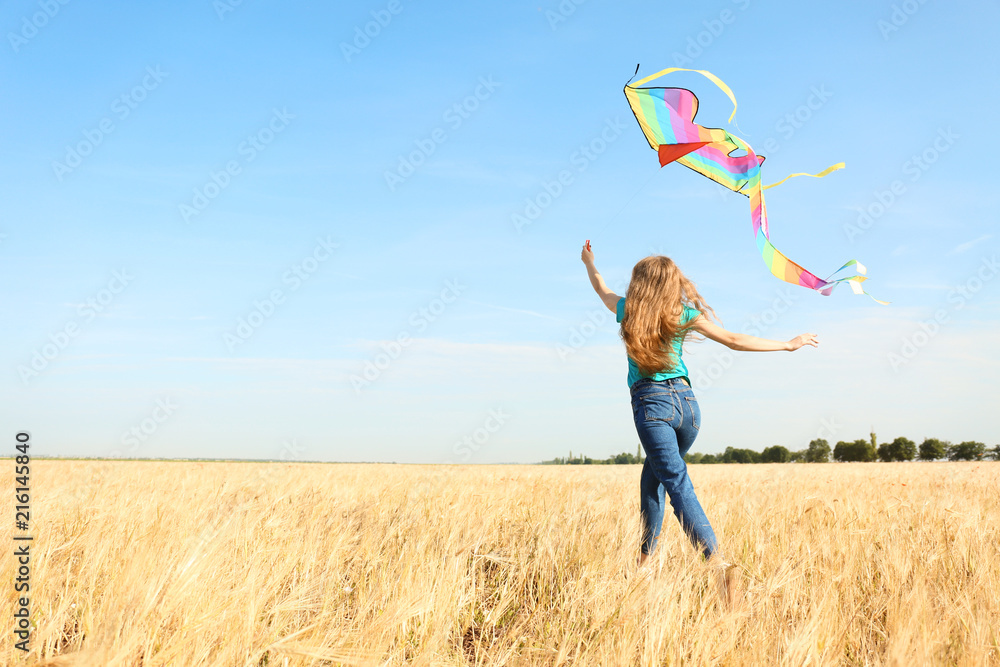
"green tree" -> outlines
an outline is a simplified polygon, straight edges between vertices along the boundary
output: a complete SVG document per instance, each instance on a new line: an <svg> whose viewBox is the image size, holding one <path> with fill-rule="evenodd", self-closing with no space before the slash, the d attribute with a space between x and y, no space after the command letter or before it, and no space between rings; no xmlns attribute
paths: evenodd
<svg viewBox="0 0 1000 667"><path fill-rule="evenodd" d="M761 461L764 463L786 463L790 461L791 457L790 451L785 446L772 446L764 449L761 453Z"/></svg>
<svg viewBox="0 0 1000 667"><path fill-rule="evenodd" d="M890 443L884 443L878 447L877 453L880 460L887 462L894 461L910 461L916 456L916 446L914 442L904 437L898 437Z"/></svg>
<svg viewBox="0 0 1000 667"><path fill-rule="evenodd" d="M804 458L808 462L828 462L830 457L830 446L826 439L815 439L810 442Z"/></svg>
<svg viewBox="0 0 1000 667"><path fill-rule="evenodd" d="M703 458L704 458L704 454L700 453L691 453L687 454L684 458L687 463L692 464L696 464L701 463Z"/></svg>
<svg viewBox="0 0 1000 667"><path fill-rule="evenodd" d="M807 450L798 450L790 452L790 462L801 462L807 460Z"/></svg>
<svg viewBox="0 0 1000 667"><path fill-rule="evenodd" d="M725 451L720 458L720 462L725 463L761 463L761 454L753 450L727 447Z"/></svg>
<svg viewBox="0 0 1000 667"><path fill-rule="evenodd" d="M938 460L946 456L950 443L934 438L927 438L919 445L919 457L921 460L928 461Z"/></svg>
<svg viewBox="0 0 1000 667"><path fill-rule="evenodd" d="M859 460L869 462L876 461L878 457L876 448L870 441L860 440L855 440L855 446L860 453L861 457Z"/></svg>
<svg viewBox="0 0 1000 667"><path fill-rule="evenodd" d="M916 446L914 442L904 437L896 437L890 445L890 450L895 461L910 461L914 459L916 455Z"/></svg>
<svg viewBox="0 0 1000 667"><path fill-rule="evenodd" d="M852 442L839 441L834 448L833 455L835 460L844 462L857 461L865 462L874 461L878 457L877 450L874 448L869 440L859 439Z"/></svg>
<svg viewBox="0 0 1000 667"><path fill-rule="evenodd" d="M966 460L981 460L985 453L985 444L980 442L970 441L966 441L949 447L947 455L949 460L953 461Z"/></svg>
<svg viewBox="0 0 1000 667"><path fill-rule="evenodd" d="M700 463L705 464L711 464L718 463L718 456L711 454L706 454L701 458Z"/></svg>
<svg viewBox="0 0 1000 667"><path fill-rule="evenodd" d="M1000 461L1000 443L991 449L987 450L987 456L994 461Z"/></svg>

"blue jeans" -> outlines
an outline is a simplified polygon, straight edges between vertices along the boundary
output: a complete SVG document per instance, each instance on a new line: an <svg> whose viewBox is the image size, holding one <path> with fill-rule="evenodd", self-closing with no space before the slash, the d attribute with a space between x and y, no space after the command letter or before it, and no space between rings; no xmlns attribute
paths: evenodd
<svg viewBox="0 0 1000 667"><path fill-rule="evenodd" d="M640 507L644 530L641 551L648 554L654 551L663 520L665 495L668 495L675 515L694 546L708 558L718 551L716 537L695 493L683 458L691 447L698 433L700 422L700 409L691 387L681 377L659 381L643 378L633 384L631 391L634 420L641 443L646 455L640 481Z"/></svg>

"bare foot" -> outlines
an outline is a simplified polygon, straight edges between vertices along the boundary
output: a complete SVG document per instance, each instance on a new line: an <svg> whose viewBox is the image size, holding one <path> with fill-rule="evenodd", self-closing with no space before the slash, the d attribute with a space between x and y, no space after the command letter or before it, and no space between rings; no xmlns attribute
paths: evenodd
<svg viewBox="0 0 1000 667"><path fill-rule="evenodd" d="M650 554L645 554L640 551L640 552L636 560L636 568L634 572L628 573L626 576L630 578L634 576L643 579L650 578L653 574L653 567L647 563Z"/></svg>

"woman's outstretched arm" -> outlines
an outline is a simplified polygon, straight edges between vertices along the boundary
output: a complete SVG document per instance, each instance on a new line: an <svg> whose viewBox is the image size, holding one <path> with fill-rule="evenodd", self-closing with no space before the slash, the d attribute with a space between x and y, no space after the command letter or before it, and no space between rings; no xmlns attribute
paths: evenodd
<svg viewBox="0 0 1000 667"><path fill-rule="evenodd" d="M587 243L582 248L581 258L587 268L589 279L594 289L600 297L607 308L612 312L616 312L618 302L620 297L608 288L599 272L597 271L594 260L594 254Z"/></svg>
<svg viewBox="0 0 1000 667"><path fill-rule="evenodd" d="M788 341L777 341L729 331L711 322L703 315L699 315L694 321L692 328L705 336L734 350L741 351L794 351L805 345L817 347L819 343L816 334L808 333L800 335Z"/></svg>

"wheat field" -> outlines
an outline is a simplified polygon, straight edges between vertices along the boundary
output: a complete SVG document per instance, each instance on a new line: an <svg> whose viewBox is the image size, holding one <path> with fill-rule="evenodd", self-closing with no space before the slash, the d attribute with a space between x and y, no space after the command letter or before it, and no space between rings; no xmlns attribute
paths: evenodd
<svg viewBox="0 0 1000 667"><path fill-rule="evenodd" d="M1000 665L1000 463L966 463L693 465L689 472L729 560L738 564L742 589L736 609L723 607L710 570L695 555L669 512L646 577L634 572L639 541L638 466L519 466L91 461L34 461L33 466L32 652L16 651L10 630L4 630L0 656L4 664L133 666L388 665ZM3 618L12 619L14 559L9 548L3 562L5 586Z"/></svg>

